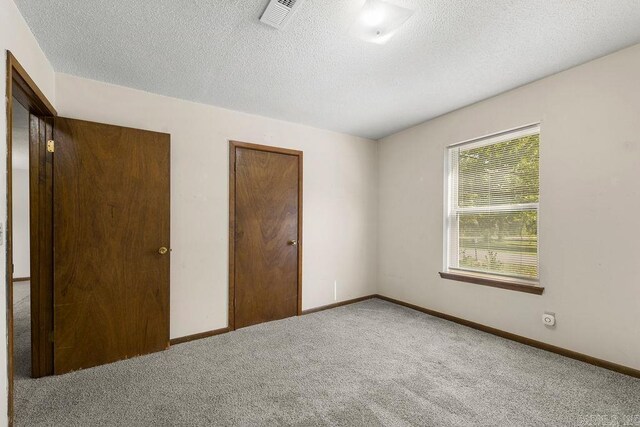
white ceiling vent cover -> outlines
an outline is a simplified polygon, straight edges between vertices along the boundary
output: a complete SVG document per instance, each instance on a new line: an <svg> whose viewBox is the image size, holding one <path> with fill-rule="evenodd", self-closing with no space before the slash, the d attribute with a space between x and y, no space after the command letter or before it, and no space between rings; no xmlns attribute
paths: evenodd
<svg viewBox="0 0 640 427"><path fill-rule="evenodd" d="M295 8L303 0L271 0L259 21L278 29L282 29L290 18Z"/></svg>

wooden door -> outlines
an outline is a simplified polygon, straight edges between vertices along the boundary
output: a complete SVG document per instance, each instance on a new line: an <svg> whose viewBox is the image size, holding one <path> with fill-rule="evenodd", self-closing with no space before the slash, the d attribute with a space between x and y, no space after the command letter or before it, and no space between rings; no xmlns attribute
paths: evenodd
<svg viewBox="0 0 640 427"><path fill-rule="evenodd" d="M56 374L103 364L165 349L169 344L169 253L162 248L169 248L170 189L169 184L170 135L64 118L55 118L54 187L54 368Z"/></svg>
<svg viewBox="0 0 640 427"><path fill-rule="evenodd" d="M233 269L231 280L235 292L233 325L237 328L298 315L300 308L301 212L301 152L232 142L233 180L232 190L234 240L232 245Z"/></svg>
<svg viewBox="0 0 640 427"><path fill-rule="evenodd" d="M53 139L53 118L30 115L29 157L30 215L30 282L31 340L31 361L32 377L37 378L53 374L53 345L50 334L53 330L53 180L53 153L47 152L47 141Z"/></svg>

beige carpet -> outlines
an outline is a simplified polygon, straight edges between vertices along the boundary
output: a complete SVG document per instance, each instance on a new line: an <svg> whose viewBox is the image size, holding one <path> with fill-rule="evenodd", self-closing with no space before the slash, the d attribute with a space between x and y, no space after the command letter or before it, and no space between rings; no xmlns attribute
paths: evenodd
<svg viewBox="0 0 640 427"><path fill-rule="evenodd" d="M223 426L284 425L307 426L475 426L625 425L623 421L640 422L640 380L609 371L506 340L379 300L371 300L340 308L256 326L223 335L172 347L168 351L56 377L32 380L19 375L16 382L16 418L18 426ZM18 313L17 333L27 333L26 316Z"/></svg>

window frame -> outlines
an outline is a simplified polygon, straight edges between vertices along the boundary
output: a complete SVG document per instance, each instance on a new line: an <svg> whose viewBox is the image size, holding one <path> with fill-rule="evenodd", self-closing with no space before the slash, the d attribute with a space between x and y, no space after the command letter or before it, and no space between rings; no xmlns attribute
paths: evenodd
<svg viewBox="0 0 640 427"><path fill-rule="evenodd" d="M439 273L441 278L523 292L541 295L544 289L540 284L540 193L537 203L526 203L514 205L501 205L497 208L493 207L470 207L465 208L453 207L451 194L457 178L453 176L454 168L450 161L450 150L463 146L471 147L478 146L485 146L537 134L541 137L541 123L537 122L447 145L444 151L444 182L443 189L444 196L443 219L443 270ZM537 218L538 238L537 243L538 277L534 279L515 275L485 272L451 266L451 258L449 237L451 233L452 221L460 212L480 212L491 211L537 211Z"/></svg>

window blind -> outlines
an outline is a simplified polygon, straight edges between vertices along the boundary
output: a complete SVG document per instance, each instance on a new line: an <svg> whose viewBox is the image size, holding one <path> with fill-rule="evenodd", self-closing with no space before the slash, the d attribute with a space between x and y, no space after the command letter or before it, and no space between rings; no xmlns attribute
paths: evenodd
<svg viewBox="0 0 640 427"><path fill-rule="evenodd" d="M539 169L539 125L526 128L492 137L452 146L448 150L448 169L449 173L447 231L447 269L458 270L518 278L537 281L539 268L538 243Z"/></svg>

